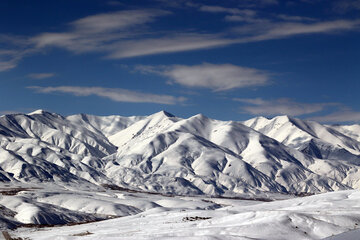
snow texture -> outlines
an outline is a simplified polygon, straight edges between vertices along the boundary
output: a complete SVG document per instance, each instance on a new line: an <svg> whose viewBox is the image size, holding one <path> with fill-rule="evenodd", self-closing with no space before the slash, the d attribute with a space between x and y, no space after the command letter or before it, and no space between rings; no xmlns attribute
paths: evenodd
<svg viewBox="0 0 360 240"><path fill-rule="evenodd" d="M165 197L161 200L157 200L158 196L148 196L147 200L173 206L171 208L159 207L150 209L135 215L114 219L80 225L49 228L36 230L24 228L11 232L12 236L41 240L50 238L59 239L104 239L108 240L115 239L244 239L290 239L297 240L320 239L340 234L358 228L360 223L360 192L352 190L321 194L314 196L269 202L222 199L215 198L203 199L204 205L196 209L192 208L195 204L199 204L200 198L185 198L177 197L169 198ZM357 239L357 231L352 233L355 238L332 237L328 239ZM215 209L203 206L208 204L214 206L219 205ZM82 233L87 236L79 237Z"/></svg>
<svg viewBox="0 0 360 240"><path fill-rule="evenodd" d="M294 230L295 239L317 239L356 228L358 216L357 204L348 198L359 194L352 189L360 189L360 125L323 125L319 123L283 116L268 119L260 117L241 122L215 120L199 114L184 120L164 111L148 116L123 117L119 116L96 116L81 114L66 117L40 110L28 114L13 114L0 116L0 227L10 229L23 224L59 224L89 222L117 217L125 218L109 220L110 224L121 224L125 221L141 222L149 227L149 237L157 231L164 239L171 231L163 221L169 215L168 221L175 221L176 229L170 237L180 236L198 237L190 234L196 229L198 234L206 238L229 236L248 238L262 238L267 235L256 236L255 229L262 226L265 233L271 234L277 229L285 236ZM278 200L271 203L238 200L241 199L264 200ZM329 192L341 192L302 198L295 197ZM134 233L134 239L147 238L147 233L140 231L141 236ZM159 223L164 229L164 234L158 229L149 226ZM291 210L282 210L287 203L291 207L298 206ZM289 218L302 231L293 228L293 224L288 223ZM327 207L332 207L334 213L326 212ZM86 237L97 239L95 233ZM131 226L123 231L135 231ZM272 239L285 239L277 235ZM114 237L122 231L115 230ZM245 232L241 236L236 233Z"/></svg>
<svg viewBox="0 0 360 240"><path fill-rule="evenodd" d="M4 182L37 182L111 184L135 190L168 194L187 195L234 196L240 193L277 192L282 193L314 193L357 188L360 184L359 180L360 144L356 126L326 126L313 122L308 122L281 116L270 120L263 118L252 119L243 123L230 121L221 121L210 119L200 114L186 119L178 118L166 112L161 112L145 117L127 117L115 116L101 117L82 114L66 117L39 110L29 114L14 114L0 117L0 180Z"/></svg>

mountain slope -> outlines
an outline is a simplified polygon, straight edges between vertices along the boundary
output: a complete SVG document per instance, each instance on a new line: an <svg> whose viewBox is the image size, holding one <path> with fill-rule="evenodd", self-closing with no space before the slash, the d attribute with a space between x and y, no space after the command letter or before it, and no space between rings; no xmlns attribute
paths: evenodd
<svg viewBox="0 0 360 240"><path fill-rule="evenodd" d="M357 161L360 143L352 137L359 133L352 133L353 128L326 126L313 122L308 122L286 117L280 117L270 120L262 118L252 119L243 124L239 122L214 120L199 114L187 119L182 119L164 111L143 117L129 117L115 116L101 117L82 114L66 117L40 110L29 114L15 114L0 116L0 182L54 182L61 185L72 183L94 186L104 184L111 184L139 191L146 191L166 194L191 195L234 196L245 193L254 194L261 192L294 193L315 193L360 187L359 165Z"/></svg>
<svg viewBox="0 0 360 240"><path fill-rule="evenodd" d="M309 192L328 191L348 188L349 187L328 177L319 175L308 169L315 161L312 157L305 155L298 151L287 147L274 140L239 123L213 120L201 115L197 115L187 119L180 119L160 112L140 121L108 138L119 148L117 153L104 159L108 161L106 168L109 178L113 179L119 184L134 188L139 187L145 190L182 194L201 193L212 195L230 195L237 193L262 191L285 192ZM171 181L176 178L176 182Z"/></svg>
<svg viewBox="0 0 360 240"><path fill-rule="evenodd" d="M286 116L279 116L271 119L267 119L263 117L259 117L248 120L242 123L290 147L292 147L302 151L307 154L324 159L347 160L360 160L360 148L359 133L360 127L356 128L356 125L351 126L334 126L322 125L313 121L306 121Z"/></svg>

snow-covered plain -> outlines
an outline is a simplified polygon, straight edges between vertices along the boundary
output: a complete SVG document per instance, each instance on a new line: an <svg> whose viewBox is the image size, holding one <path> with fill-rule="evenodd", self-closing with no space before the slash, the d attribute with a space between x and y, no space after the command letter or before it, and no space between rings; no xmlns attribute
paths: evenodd
<svg viewBox="0 0 360 240"><path fill-rule="evenodd" d="M34 239L149 239L295 239L320 239L338 234L358 228L360 223L360 191L348 190L322 194L314 196L269 202L222 199L216 198L166 197L123 194L122 198L128 199L129 204L135 199L141 201L159 204L159 206L149 209L135 215L97 222L72 226L44 228L40 229L28 228L20 228L14 232L10 232L13 236Z"/></svg>
<svg viewBox="0 0 360 240"><path fill-rule="evenodd" d="M131 117L113 116L100 117L82 114L65 117L54 113L39 110L29 114L13 114L0 117L0 225L1 229L12 229L25 224L44 224L51 225L92 222L82 225L37 230L33 228L16 230L10 234L33 239L47 239L51 236L61 235L63 239L85 238L90 239L151 239L180 237L215 239L319 239L358 228L360 194L355 190L360 188L360 125L326 125L283 116L268 119L260 117L241 122L214 120L200 114L183 120L164 111L148 116Z"/></svg>

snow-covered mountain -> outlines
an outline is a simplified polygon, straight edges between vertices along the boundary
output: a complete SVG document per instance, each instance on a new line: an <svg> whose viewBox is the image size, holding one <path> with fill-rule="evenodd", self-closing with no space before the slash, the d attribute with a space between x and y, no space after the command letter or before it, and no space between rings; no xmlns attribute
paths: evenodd
<svg viewBox="0 0 360 240"><path fill-rule="evenodd" d="M0 116L0 182L51 182L56 184L113 185L133 190L167 194L188 195L233 196L246 193L250 194L262 192L289 193L313 193L356 188L360 188L360 129L359 125L347 126L331 126L282 116L271 119L257 118L243 122L223 121L210 119L200 114L186 119L181 119L163 111L149 116L135 117L108 116L104 117L81 114L66 117L53 113L39 110L29 114L17 114Z"/></svg>
<svg viewBox="0 0 360 240"><path fill-rule="evenodd" d="M360 154L360 125L344 126L339 126L322 125L313 121L306 121L286 116L279 116L271 119L267 119L263 117L259 117L243 122L246 125L286 145L297 149L303 152L314 156L318 158L339 160L352 159L360 160L359 156Z"/></svg>

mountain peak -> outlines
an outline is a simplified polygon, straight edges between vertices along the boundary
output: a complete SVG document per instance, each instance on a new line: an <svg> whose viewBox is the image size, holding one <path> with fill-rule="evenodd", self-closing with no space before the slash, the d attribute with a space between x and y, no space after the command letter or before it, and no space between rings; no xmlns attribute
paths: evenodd
<svg viewBox="0 0 360 240"><path fill-rule="evenodd" d="M252 119L261 120L269 120L269 118L263 116L259 116ZM250 118L250 120L251 120L251 119Z"/></svg>
<svg viewBox="0 0 360 240"><path fill-rule="evenodd" d="M156 189L157 192L179 194L233 195L244 192L268 191L277 192L310 192L329 191L358 187L360 183L356 179L360 148L358 131L356 127L332 129L286 116L279 116L269 120L259 117L258 122L248 121L245 127L239 122L217 120L198 114L186 119L178 118L164 110L145 117L95 116L83 114L75 115L65 118L41 109L26 115L22 114L0 118L0 135L1 141L0 158L2 162L0 175L5 172L7 178L25 182L29 179L60 183L68 181L78 182L89 181L96 184L109 181L135 189ZM169 185L174 178L179 180ZM16 164L26 167L12 167Z"/></svg>
<svg viewBox="0 0 360 240"><path fill-rule="evenodd" d="M163 111L160 111L149 116L158 117L174 117L176 116L166 111L162 110Z"/></svg>
<svg viewBox="0 0 360 240"><path fill-rule="evenodd" d="M37 117L53 118L56 117L54 118L59 118L63 119L65 118L61 115L56 113L49 112L45 110L41 109L39 109L37 110L32 112L25 115Z"/></svg>
<svg viewBox="0 0 360 240"><path fill-rule="evenodd" d="M280 115L273 118L274 119L275 119L283 121L288 121L292 118L290 116L286 115Z"/></svg>
<svg viewBox="0 0 360 240"><path fill-rule="evenodd" d="M176 116L166 111L162 110L161 113L168 117L174 117Z"/></svg>
<svg viewBox="0 0 360 240"><path fill-rule="evenodd" d="M197 114L191 117L190 120L191 118L198 119L210 119L208 117L201 113L200 113L198 114Z"/></svg>
<svg viewBox="0 0 360 240"><path fill-rule="evenodd" d="M42 109L37 109L39 110L36 110L32 112L27 114L28 115L34 115L43 114L41 115L48 113L50 113Z"/></svg>

